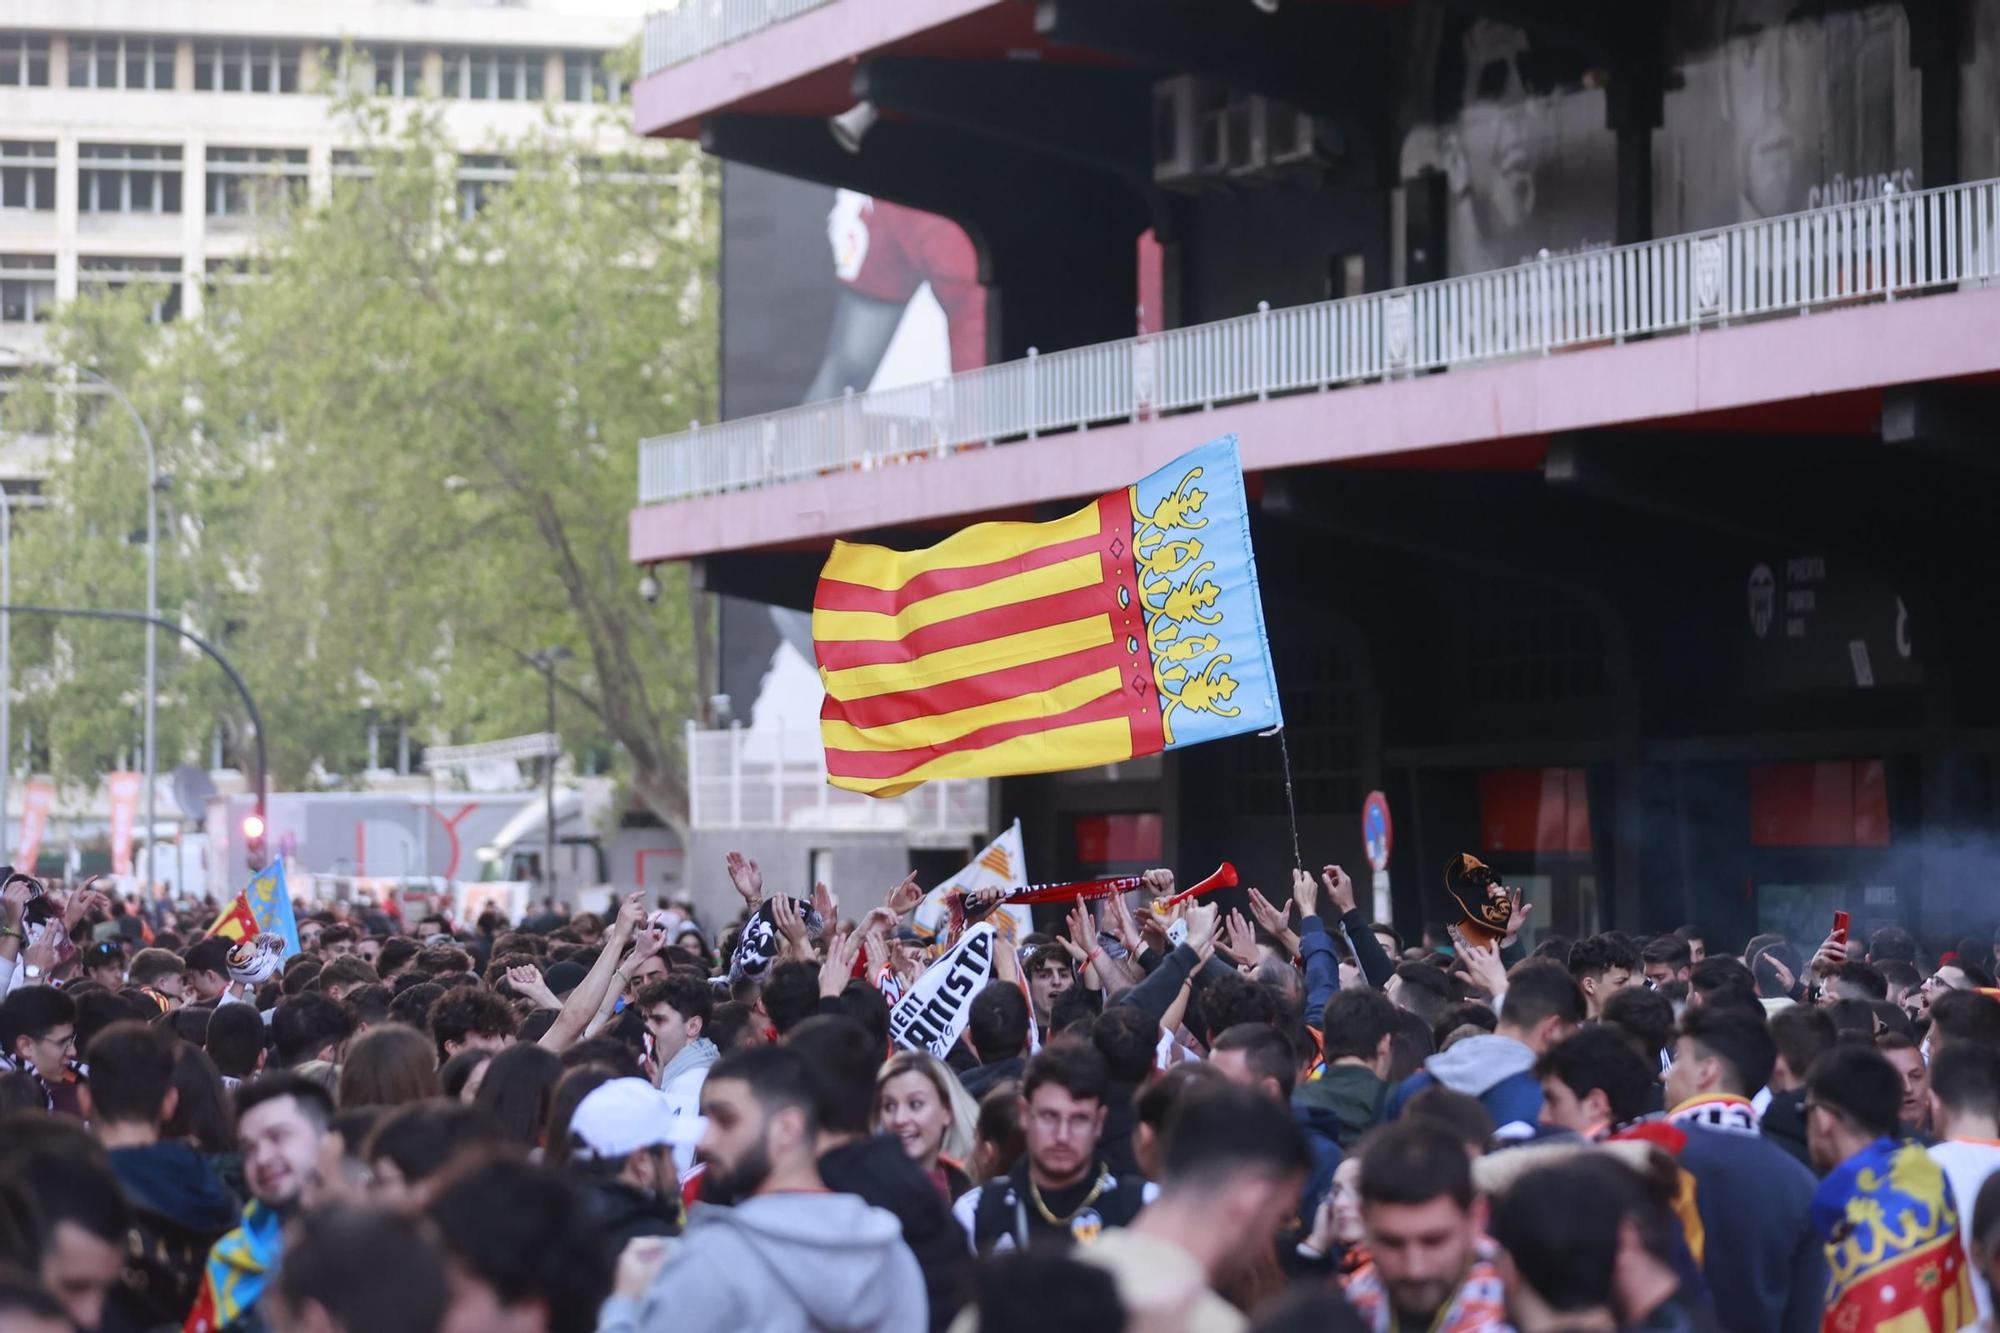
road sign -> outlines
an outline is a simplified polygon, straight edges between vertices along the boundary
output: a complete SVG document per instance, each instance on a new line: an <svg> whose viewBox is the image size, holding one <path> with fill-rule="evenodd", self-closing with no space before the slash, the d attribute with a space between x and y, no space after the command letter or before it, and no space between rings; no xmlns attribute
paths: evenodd
<svg viewBox="0 0 2000 1333"><path fill-rule="evenodd" d="M1392 841L1392 823L1388 803L1382 791L1372 791L1365 799L1362 815L1362 832L1367 856L1372 869L1378 872L1386 871L1389 866Z"/></svg>

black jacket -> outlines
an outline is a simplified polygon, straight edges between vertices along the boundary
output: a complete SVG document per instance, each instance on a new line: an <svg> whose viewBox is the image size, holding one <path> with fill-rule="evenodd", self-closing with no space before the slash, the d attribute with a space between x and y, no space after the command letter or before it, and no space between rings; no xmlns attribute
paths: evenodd
<svg viewBox="0 0 2000 1333"><path fill-rule="evenodd" d="M107 1333L122 1333L181 1323L199 1293L209 1247L241 1220L240 1204L198 1152L184 1143L170 1141L144 1146L113 1149L109 1163L132 1210L126 1257L118 1286L109 1293L101 1327Z"/></svg>
<svg viewBox="0 0 2000 1333"><path fill-rule="evenodd" d="M1095 1238L1104 1228L1127 1226L1143 1207L1145 1182L1136 1175L1118 1175L1097 1161L1096 1170L1076 1185L1048 1195L1042 1201L1059 1220L1051 1223L1032 1204L1029 1188L1030 1163L1024 1155L1009 1174L985 1182L955 1204L954 1211L967 1228L974 1249L981 1257L1009 1249L1066 1248Z"/></svg>
<svg viewBox="0 0 2000 1333"><path fill-rule="evenodd" d="M1023 1054L981 1065L960 1074L960 1082L965 1091L977 1101L996 1084L1003 1081L1020 1079L1025 1069L1026 1058Z"/></svg>
<svg viewBox="0 0 2000 1333"><path fill-rule="evenodd" d="M618 1180L587 1182L582 1191L586 1213L601 1238L605 1251L615 1261L629 1241L644 1237L677 1236L681 1229L681 1213L678 1198L665 1198Z"/></svg>
<svg viewBox="0 0 2000 1333"><path fill-rule="evenodd" d="M1104 1164L1117 1174L1137 1176L1138 1172L1133 1139L1136 1122L1135 1100L1141 1085L1109 1079L1106 1085L1105 1106L1107 1115L1098 1141L1098 1155Z"/></svg>
<svg viewBox="0 0 2000 1333"><path fill-rule="evenodd" d="M1759 1122L1762 1135L1810 1170L1812 1165L1808 1148L1804 1104L1806 1088L1800 1087L1784 1092L1774 1093Z"/></svg>
<svg viewBox="0 0 2000 1333"><path fill-rule="evenodd" d="M971 1257L947 1202L922 1168L908 1156L899 1139L877 1134L827 1151L818 1160L820 1176L829 1189L854 1195L895 1215L902 1225L904 1239L922 1269L930 1305L930 1327L937 1332L947 1328L970 1293Z"/></svg>

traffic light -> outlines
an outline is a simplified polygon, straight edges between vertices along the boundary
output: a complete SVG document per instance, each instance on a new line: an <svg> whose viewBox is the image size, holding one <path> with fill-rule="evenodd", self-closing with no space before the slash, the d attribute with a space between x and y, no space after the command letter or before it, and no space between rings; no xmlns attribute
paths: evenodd
<svg viewBox="0 0 2000 1333"><path fill-rule="evenodd" d="M242 826L246 859L249 868L253 873L261 871L267 863L266 825L262 816L255 811L245 816Z"/></svg>

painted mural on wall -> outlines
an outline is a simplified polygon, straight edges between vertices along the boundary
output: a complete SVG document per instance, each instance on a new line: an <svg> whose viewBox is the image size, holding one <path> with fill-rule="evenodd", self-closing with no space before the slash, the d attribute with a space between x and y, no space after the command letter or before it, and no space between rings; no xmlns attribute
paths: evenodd
<svg viewBox="0 0 2000 1333"><path fill-rule="evenodd" d="M1963 178L1970 180L2000 177L2000 0L1974 0L1972 5L1969 59L1962 71L1961 132L1961 158Z"/></svg>
<svg viewBox="0 0 2000 1333"><path fill-rule="evenodd" d="M1908 30L1901 6L1789 0L1701 0L1676 8L1671 39L1676 56L1661 128L1654 135L1654 234L1669 235L1919 188L1919 74L1910 66ZM1440 12L1422 28L1416 65L1430 73L1428 86L1419 78L1400 154L1403 178L1438 171L1446 184L1446 263L1451 274L1463 274L1608 245L1615 235L1616 137L1607 125L1604 74L1586 55L1500 22ZM2000 140L1993 103L2000 65L2000 0L1976 0L1973 61L1965 71L1967 174L2000 173Z"/></svg>
<svg viewBox="0 0 2000 1333"><path fill-rule="evenodd" d="M737 418L857 392L926 383L983 364L986 319L974 245L960 227L945 218L851 191L837 190L727 161L722 167L722 396L724 417ZM810 632L806 613L724 597L720 611L721 691L730 699L731 717L756 729L812 725L824 695L811 662Z"/></svg>
<svg viewBox="0 0 2000 1333"><path fill-rule="evenodd" d="M1610 243L1613 233L1613 139L1606 129L1603 90L1585 86L1584 62L1576 53L1537 43L1511 24L1437 13L1421 19L1417 68L1430 71L1430 82L1414 81L1416 120L1401 144L1401 170L1406 181L1424 172L1442 173L1446 187L1445 252L1450 273L1480 272L1530 260L1543 250L1559 253Z"/></svg>
<svg viewBox="0 0 2000 1333"><path fill-rule="evenodd" d="M1692 10L1682 66L1683 88L1668 96L1664 127L1656 141L1656 234L1689 231L1919 188L1919 75L1910 65L1907 25L1900 4L1872 4L1845 8L1783 0L1713 0Z"/></svg>

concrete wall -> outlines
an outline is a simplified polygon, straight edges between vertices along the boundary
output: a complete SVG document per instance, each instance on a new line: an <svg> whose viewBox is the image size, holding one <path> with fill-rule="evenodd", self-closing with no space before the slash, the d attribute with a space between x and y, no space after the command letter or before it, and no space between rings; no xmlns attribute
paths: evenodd
<svg viewBox="0 0 2000 1333"><path fill-rule="evenodd" d="M785 892L808 897L811 891L810 867L815 849L831 852L830 886L841 900L843 916L858 916L879 903L886 890L901 880L911 867L910 853L900 839L876 833L859 834L771 829L698 830L691 834L684 881L693 896L699 918L713 929L720 929L735 920L743 908L724 871L724 857L733 849L760 862L768 893Z"/></svg>

